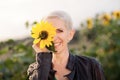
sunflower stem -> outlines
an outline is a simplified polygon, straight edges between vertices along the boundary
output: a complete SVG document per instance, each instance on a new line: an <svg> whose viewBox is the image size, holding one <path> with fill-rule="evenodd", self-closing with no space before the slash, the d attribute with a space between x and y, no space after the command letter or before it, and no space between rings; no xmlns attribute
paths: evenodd
<svg viewBox="0 0 120 80"><path fill-rule="evenodd" d="M48 47L48 46L45 47L49 50L55 52L57 52L55 49L53 41L51 43L53 44Z"/></svg>

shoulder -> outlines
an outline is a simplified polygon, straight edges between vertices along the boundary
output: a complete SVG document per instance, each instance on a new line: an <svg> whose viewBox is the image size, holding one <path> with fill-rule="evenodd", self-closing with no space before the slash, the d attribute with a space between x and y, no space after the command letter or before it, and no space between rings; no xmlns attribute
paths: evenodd
<svg viewBox="0 0 120 80"><path fill-rule="evenodd" d="M97 63L99 61L94 57L87 56L79 55L74 55L76 60L79 61L88 62Z"/></svg>
<svg viewBox="0 0 120 80"><path fill-rule="evenodd" d="M100 63L100 61L99 61L95 58L94 57L82 56L75 56L76 61L75 61L77 69L80 69L82 72L83 69L84 72L84 73L88 74L89 77L93 79L91 80L95 79L93 80L99 80L97 79L101 80L105 80L104 72L102 67ZM81 73L82 75L83 72Z"/></svg>
<svg viewBox="0 0 120 80"><path fill-rule="evenodd" d="M101 66L100 61L96 58L88 56L84 56L80 55L81 56L75 55L75 59L77 64L85 65L87 67L88 66L89 67L93 67L97 66L100 67Z"/></svg>

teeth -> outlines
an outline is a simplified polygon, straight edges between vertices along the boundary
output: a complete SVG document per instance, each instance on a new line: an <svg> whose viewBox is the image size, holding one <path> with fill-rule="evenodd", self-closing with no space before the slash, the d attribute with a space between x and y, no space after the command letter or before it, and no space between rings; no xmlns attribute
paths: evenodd
<svg viewBox="0 0 120 80"><path fill-rule="evenodd" d="M61 44L60 43L56 43L53 45L57 46Z"/></svg>

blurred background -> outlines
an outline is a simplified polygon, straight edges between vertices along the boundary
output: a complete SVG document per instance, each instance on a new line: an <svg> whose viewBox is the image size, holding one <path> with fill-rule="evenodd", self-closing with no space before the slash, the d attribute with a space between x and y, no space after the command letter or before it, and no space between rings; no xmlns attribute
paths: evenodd
<svg viewBox="0 0 120 80"><path fill-rule="evenodd" d="M72 18L73 22L73 26L76 31L74 38L69 44L70 51L78 55L86 55L84 56L94 57L100 62L103 67L106 79L109 80L119 80L120 72L120 0L1 0L0 3L0 56L0 80L26 80L27 76L26 72L29 65L30 64L35 61L35 57L34 52L31 46L33 40L30 36L32 24L34 24L35 21L39 22L42 18L43 17L49 13L56 10L62 10L70 14Z"/></svg>

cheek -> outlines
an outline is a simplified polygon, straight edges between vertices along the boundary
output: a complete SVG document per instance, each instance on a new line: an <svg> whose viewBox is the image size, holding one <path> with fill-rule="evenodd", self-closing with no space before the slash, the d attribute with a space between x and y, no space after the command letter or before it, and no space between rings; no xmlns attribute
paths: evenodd
<svg viewBox="0 0 120 80"><path fill-rule="evenodd" d="M69 35L65 34L62 34L61 37L64 43L68 43Z"/></svg>

